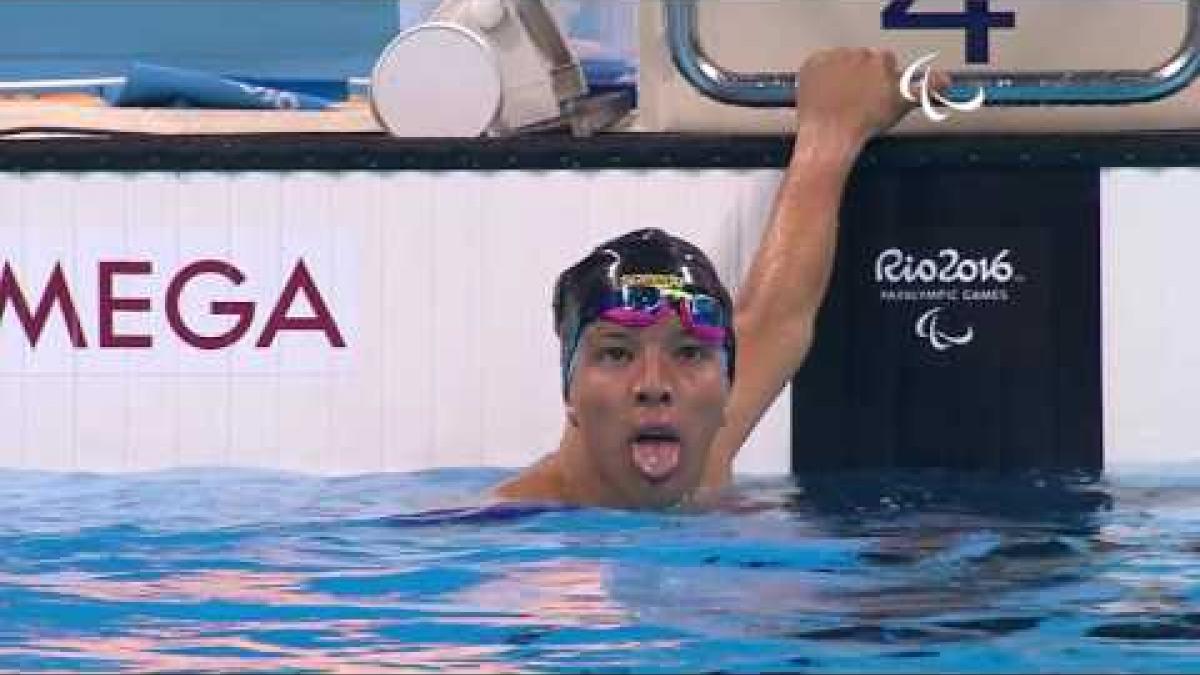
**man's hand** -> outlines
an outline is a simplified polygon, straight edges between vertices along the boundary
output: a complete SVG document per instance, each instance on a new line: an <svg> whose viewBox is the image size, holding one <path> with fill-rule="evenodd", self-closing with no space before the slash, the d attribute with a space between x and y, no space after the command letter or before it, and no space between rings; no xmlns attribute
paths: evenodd
<svg viewBox="0 0 1200 675"><path fill-rule="evenodd" d="M901 96L900 77L895 55L891 51L857 48L838 48L819 52L809 57L797 74L796 97L798 122L801 126L814 125L819 129L841 128L862 140L888 129L915 106ZM943 89L948 82L943 74L933 74L930 84L936 89Z"/></svg>

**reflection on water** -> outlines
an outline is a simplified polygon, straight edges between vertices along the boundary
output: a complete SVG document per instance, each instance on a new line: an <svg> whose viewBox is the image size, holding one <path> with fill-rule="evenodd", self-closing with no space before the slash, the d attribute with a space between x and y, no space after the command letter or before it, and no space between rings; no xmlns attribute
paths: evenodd
<svg viewBox="0 0 1200 675"><path fill-rule="evenodd" d="M1101 478L1073 475L965 475L930 472L853 474L746 482L739 488L737 510L691 515L543 509L495 511L464 507L499 477L495 471L455 471L328 480L283 474L196 471L117 477L5 473L0 504L9 517L0 530L0 671L160 671L473 672L938 670L983 671L1197 670L1200 658L1200 474Z"/></svg>

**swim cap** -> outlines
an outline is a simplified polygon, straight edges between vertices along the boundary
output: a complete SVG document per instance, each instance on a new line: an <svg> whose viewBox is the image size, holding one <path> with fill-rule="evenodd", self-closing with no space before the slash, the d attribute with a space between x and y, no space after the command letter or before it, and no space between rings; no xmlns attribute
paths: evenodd
<svg viewBox="0 0 1200 675"><path fill-rule="evenodd" d="M565 399L573 371L575 354L584 329L599 317L627 325L645 325L649 323L627 321L642 312L656 318L665 301L674 305L686 327L701 340L720 344L729 382L734 381L735 341L732 322L733 302L708 257L695 246L655 227L631 232L600 245L587 256L561 274L555 284L553 305L555 330L561 342L562 387Z"/></svg>

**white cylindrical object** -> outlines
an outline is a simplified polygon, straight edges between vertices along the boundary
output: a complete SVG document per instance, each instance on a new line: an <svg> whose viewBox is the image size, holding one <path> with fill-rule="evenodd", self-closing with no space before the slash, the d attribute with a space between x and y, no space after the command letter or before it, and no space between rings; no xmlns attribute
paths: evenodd
<svg viewBox="0 0 1200 675"><path fill-rule="evenodd" d="M445 22L431 22L419 25L400 34L385 48L374 68L371 79L371 99L374 112L382 126L395 137L475 137L485 133L501 110L503 81L496 56L487 41L461 25Z"/></svg>

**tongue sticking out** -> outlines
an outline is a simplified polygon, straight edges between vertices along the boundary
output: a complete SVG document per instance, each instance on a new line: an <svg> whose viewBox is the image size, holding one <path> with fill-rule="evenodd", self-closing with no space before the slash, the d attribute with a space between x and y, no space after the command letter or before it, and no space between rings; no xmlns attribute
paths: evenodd
<svg viewBox="0 0 1200 675"><path fill-rule="evenodd" d="M673 440L635 440L632 445L633 456L633 462L646 478L655 481L660 481L671 475L678 465L680 454L680 442Z"/></svg>

